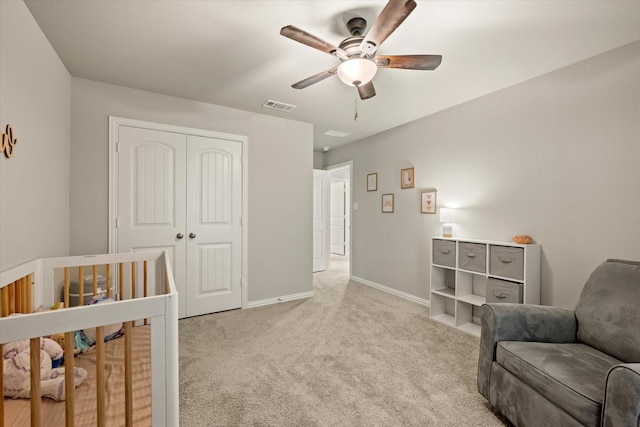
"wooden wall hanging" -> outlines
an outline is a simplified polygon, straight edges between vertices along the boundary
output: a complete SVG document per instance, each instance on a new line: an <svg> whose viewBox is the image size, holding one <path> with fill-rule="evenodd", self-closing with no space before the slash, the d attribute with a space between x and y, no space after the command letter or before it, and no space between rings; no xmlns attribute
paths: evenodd
<svg viewBox="0 0 640 427"><path fill-rule="evenodd" d="M7 158L11 158L13 156L13 152L14 146L18 143L17 139L13 137L13 131L11 125L7 124L6 129L6 133L2 134L2 140L0 146L0 152L4 152L4 153Z"/></svg>

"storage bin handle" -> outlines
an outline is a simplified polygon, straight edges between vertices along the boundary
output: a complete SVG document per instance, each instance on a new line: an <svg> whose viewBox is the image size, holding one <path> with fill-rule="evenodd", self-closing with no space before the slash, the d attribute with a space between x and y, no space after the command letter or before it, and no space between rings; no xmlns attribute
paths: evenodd
<svg viewBox="0 0 640 427"><path fill-rule="evenodd" d="M508 263L512 262L512 259L507 257L499 257L499 260L504 263Z"/></svg>
<svg viewBox="0 0 640 427"><path fill-rule="evenodd" d="M466 256L470 258L475 258L476 254L473 252L468 252L467 251Z"/></svg>
<svg viewBox="0 0 640 427"><path fill-rule="evenodd" d="M508 295L503 293L499 294L495 292L494 291L494 296L500 299L503 299L507 297L507 296Z"/></svg>
<svg viewBox="0 0 640 427"><path fill-rule="evenodd" d="M448 249L441 249L441 253L443 254L447 254L451 251Z"/></svg>

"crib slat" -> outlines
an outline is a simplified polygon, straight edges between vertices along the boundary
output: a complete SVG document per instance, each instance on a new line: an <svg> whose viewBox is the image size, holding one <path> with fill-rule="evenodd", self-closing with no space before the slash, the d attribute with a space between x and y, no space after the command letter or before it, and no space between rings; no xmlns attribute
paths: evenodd
<svg viewBox="0 0 640 427"><path fill-rule="evenodd" d="M93 272L92 270L93 276L93 294L94 298L98 293L97 282L97 265L93 265Z"/></svg>
<svg viewBox="0 0 640 427"><path fill-rule="evenodd" d="M64 270L64 308L69 308L70 300L69 296L70 280L70 276L69 267L65 267Z"/></svg>
<svg viewBox="0 0 640 427"><path fill-rule="evenodd" d="M105 359L104 330L104 326L96 327L96 388L97 394L96 398L97 404L97 427L105 427L106 423L105 386Z"/></svg>
<svg viewBox="0 0 640 427"><path fill-rule="evenodd" d="M2 310L1 314L3 318L9 315L9 290L8 286L2 288L0 293L2 301Z"/></svg>
<svg viewBox="0 0 640 427"><path fill-rule="evenodd" d="M15 313L15 283L10 283L12 284L8 285L9 291L9 315Z"/></svg>
<svg viewBox="0 0 640 427"><path fill-rule="evenodd" d="M119 263L119 300L123 300L124 298L124 267L123 263Z"/></svg>
<svg viewBox="0 0 640 427"><path fill-rule="evenodd" d="M31 287L32 279L32 275L30 274L26 276L26 297L27 311L25 312L29 313L32 312L33 308L32 301L32 291Z"/></svg>
<svg viewBox="0 0 640 427"><path fill-rule="evenodd" d="M132 261L131 266L131 298L134 299L136 298L136 263Z"/></svg>
<svg viewBox="0 0 640 427"><path fill-rule="evenodd" d="M32 426L42 426L41 401L41 377L39 368L41 363L40 356L40 337L30 339L30 365L31 369L30 378L30 391L31 423Z"/></svg>
<svg viewBox="0 0 640 427"><path fill-rule="evenodd" d="M74 427L75 422L74 417L75 378L74 377L74 332L66 332L64 338L64 348L65 370L65 423L66 427Z"/></svg>
<svg viewBox="0 0 640 427"><path fill-rule="evenodd" d="M18 313L23 313L22 310L22 279L21 279L14 281L15 295L15 312Z"/></svg>
<svg viewBox="0 0 640 427"><path fill-rule="evenodd" d="M131 343L132 326L133 322L129 321L125 323L125 347L124 351L125 373L125 411L126 421L125 425L129 427L133 426L133 406L132 402L133 398L132 369L132 341Z"/></svg>
<svg viewBox="0 0 640 427"><path fill-rule="evenodd" d="M80 306L84 305L84 281L83 266L79 266L78 269L78 273L79 277L78 282L79 283L78 290L78 302L77 306Z"/></svg>
<svg viewBox="0 0 640 427"><path fill-rule="evenodd" d="M112 265L108 264L106 266L106 283L107 287L106 294L107 298L111 296L111 266Z"/></svg>

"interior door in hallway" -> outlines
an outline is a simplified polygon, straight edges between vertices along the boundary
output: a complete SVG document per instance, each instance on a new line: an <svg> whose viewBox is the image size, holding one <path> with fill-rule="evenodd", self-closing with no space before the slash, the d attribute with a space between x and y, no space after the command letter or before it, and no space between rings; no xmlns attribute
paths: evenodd
<svg viewBox="0 0 640 427"><path fill-rule="evenodd" d="M314 170L313 173L313 272L315 272L327 270L329 262L329 193L330 189L329 184L329 175L327 171L319 170Z"/></svg>
<svg viewBox="0 0 640 427"><path fill-rule="evenodd" d="M345 182L340 181L338 182L332 182L330 189L331 194L330 199L330 252L339 255L345 255L346 239L346 231L345 220L346 222L345 200L346 194L345 189L346 185Z"/></svg>
<svg viewBox="0 0 640 427"><path fill-rule="evenodd" d="M226 310L240 307L242 302L241 284L242 246L242 142L120 125L118 129L117 149L118 153L117 217L116 221L117 247L118 252L159 249L169 251L179 297L179 318Z"/></svg>

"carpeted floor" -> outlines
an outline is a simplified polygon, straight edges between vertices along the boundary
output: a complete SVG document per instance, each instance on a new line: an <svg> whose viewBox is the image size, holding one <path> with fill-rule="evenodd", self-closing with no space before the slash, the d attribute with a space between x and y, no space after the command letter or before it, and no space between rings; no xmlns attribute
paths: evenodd
<svg viewBox="0 0 640 427"><path fill-rule="evenodd" d="M477 391L475 382L479 339L428 319L428 308L348 280L347 263L334 255L330 271L314 274L314 298L180 320L180 426L504 426L509 424L492 412Z"/></svg>

